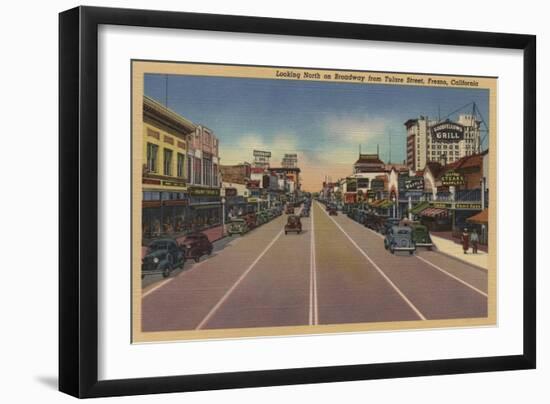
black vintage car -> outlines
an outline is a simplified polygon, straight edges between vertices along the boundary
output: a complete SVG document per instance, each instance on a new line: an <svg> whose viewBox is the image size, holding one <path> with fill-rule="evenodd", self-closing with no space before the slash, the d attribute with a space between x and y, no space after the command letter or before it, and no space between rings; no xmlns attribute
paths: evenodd
<svg viewBox="0 0 550 404"><path fill-rule="evenodd" d="M299 234L301 233L302 229L302 224L299 216L293 215L289 215L287 218L287 223L284 228L285 236L289 232L295 232Z"/></svg>
<svg viewBox="0 0 550 404"><path fill-rule="evenodd" d="M175 240L167 238L152 241L148 246L146 255L142 258L142 278L147 275L162 274L163 277L168 277L172 271L179 267L183 267L186 259L185 252L180 248Z"/></svg>
<svg viewBox="0 0 550 404"><path fill-rule="evenodd" d="M186 260L191 258L198 262L203 255L211 255L213 250L213 245L205 234L201 233L195 233L187 235L181 244L181 248L184 249Z"/></svg>

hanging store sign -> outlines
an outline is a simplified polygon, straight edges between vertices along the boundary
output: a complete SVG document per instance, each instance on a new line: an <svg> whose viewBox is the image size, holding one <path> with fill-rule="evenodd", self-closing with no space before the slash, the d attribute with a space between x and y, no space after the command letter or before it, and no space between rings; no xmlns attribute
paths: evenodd
<svg viewBox="0 0 550 404"><path fill-rule="evenodd" d="M432 126L431 130L432 138L433 142L455 143L464 139L464 127L460 124L449 121L445 121Z"/></svg>
<svg viewBox="0 0 550 404"><path fill-rule="evenodd" d="M461 174L453 170L451 170L447 172L441 177L441 182L443 186L451 186L462 185L465 183L464 178Z"/></svg>
<svg viewBox="0 0 550 404"><path fill-rule="evenodd" d="M368 199L375 199L376 197L376 191L369 189L371 190L367 190L367 194L366 194Z"/></svg>
<svg viewBox="0 0 550 404"><path fill-rule="evenodd" d="M373 179L371 182L371 189L378 192L384 191L384 180L378 179Z"/></svg>
<svg viewBox="0 0 550 404"><path fill-rule="evenodd" d="M368 188L369 184L369 178L357 178L357 188Z"/></svg>
<svg viewBox="0 0 550 404"><path fill-rule="evenodd" d="M346 181L347 188L347 192L356 192L357 190L357 179L355 178L347 178Z"/></svg>
<svg viewBox="0 0 550 404"><path fill-rule="evenodd" d="M413 177L408 177L404 182L403 187L405 191L423 190L424 188L424 178L421 176L415 176Z"/></svg>
<svg viewBox="0 0 550 404"><path fill-rule="evenodd" d="M228 197L233 197L237 196L237 189L235 188L225 188L225 196Z"/></svg>

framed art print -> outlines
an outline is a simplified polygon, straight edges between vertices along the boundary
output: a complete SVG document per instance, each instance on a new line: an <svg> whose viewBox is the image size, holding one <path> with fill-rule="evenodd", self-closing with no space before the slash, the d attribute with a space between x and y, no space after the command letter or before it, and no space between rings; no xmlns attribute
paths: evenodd
<svg viewBox="0 0 550 404"><path fill-rule="evenodd" d="M534 36L183 13L79 7L60 14L60 390L79 397L137 394L533 368L535 364L535 40Z"/></svg>

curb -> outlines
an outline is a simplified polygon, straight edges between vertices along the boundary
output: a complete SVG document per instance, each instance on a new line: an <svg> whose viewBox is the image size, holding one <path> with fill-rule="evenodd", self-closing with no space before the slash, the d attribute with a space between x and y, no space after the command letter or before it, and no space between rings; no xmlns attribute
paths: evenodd
<svg viewBox="0 0 550 404"><path fill-rule="evenodd" d="M485 268L481 266L474 264L459 258L454 255L441 251L438 249L434 249L436 250L431 250L433 251L440 254L453 259L461 263L463 263L473 267L474 268L481 271L488 272L488 268Z"/></svg>

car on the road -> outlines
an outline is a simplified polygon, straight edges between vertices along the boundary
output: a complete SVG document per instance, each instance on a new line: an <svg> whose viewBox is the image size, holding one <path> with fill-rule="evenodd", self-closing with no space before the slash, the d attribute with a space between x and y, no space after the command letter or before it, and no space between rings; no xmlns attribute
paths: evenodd
<svg viewBox="0 0 550 404"><path fill-rule="evenodd" d="M417 248L418 247L425 247L429 250L431 250L433 246L433 243L427 227L419 222L415 221L403 220L401 223L402 225L411 227L413 240Z"/></svg>
<svg viewBox="0 0 550 404"><path fill-rule="evenodd" d="M294 214L294 206L290 204L286 207L285 213L291 215L289 214Z"/></svg>
<svg viewBox="0 0 550 404"><path fill-rule="evenodd" d="M380 233L382 234L386 234L390 228L401 223L399 218L386 218L383 222L381 226L379 228Z"/></svg>
<svg viewBox="0 0 550 404"><path fill-rule="evenodd" d="M142 265L141 269L143 278L147 275L161 274L165 278L169 276L171 272L179 267L183 267L186 259L185 251L177 244L176 240L168 238L154 240L148 245L146 254L142 259Z"/></svg>
<svg viewBox="0 0 550 404"><path fill-rule="evenodd" d="M328 214L331 215L336 215L334 216L338 215L336 206L335 205L331 205L328 210Z"/></svg>
<svg viewBox="0 0 550 404"><path fill-rule="evenodd" d="M289 215L287 218L287 222L284 228L285 234L285 236L289 232L295 232L299 234L300 234L302 230L302 226L301 221L299 216L295 215Z"/></svg>
<svg viewBox="0 0 550 404"><path fill-rule="evenodd" d="M203 233L194 233L187 235L181 244L181 248L185 251L185 255L186 259L194 259L197 263L203 255L211 255L213 250L213 244L209 240L207 236Z"/></svg>
<svg viewBox="0 0 550 404"><path fill-rule="evenodd" d="M249 231L249 229L247 224L245 220L241 218L236 218L231 220L228 224L227 232L230 236L234 234L237 234L242 235L247 232Z"/></svg>
<svg viewBox="0 0 550 404"><path fill-rule="evenodd" d="M392 226L387 232L384 239L384 246L386 250L388 250L393 254L397 251L408 251L411 256L416 249L413 239L411 227L407 226Z"/></svg>

